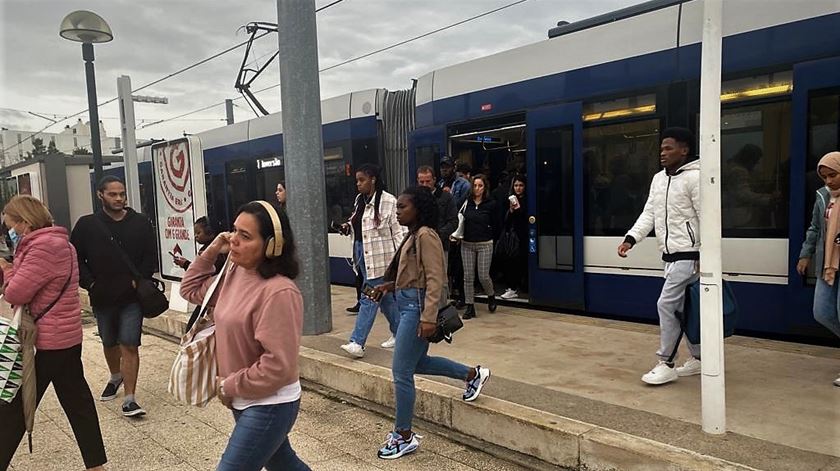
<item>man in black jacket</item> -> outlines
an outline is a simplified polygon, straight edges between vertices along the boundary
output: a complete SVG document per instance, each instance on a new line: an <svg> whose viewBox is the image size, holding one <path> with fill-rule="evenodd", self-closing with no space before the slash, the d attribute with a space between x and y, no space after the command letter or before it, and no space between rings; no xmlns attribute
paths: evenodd
<svg viewBox="0 0 840 471"><path fill-rule="evenodd" d="M126 206L126 192L124 183L116 177L106 176L97 185L97 194L102 204L102 210L79 219L71 233L71 241L77 250L79 262L79 284L88 291L92 308L96 318L105 356L111 376L99 400L106 401L116 398L119 386L124 383L125 396L122 408L123 414L128 417L145 415L145 411L138 405L134 397L139 369L139 348L143 317L136 293L136 280L132 270L124 260L127 255L143 278L151 278L157 267L156 238L150 221L143 215Z"/></svg>
<svg viewBox="0 0 840 471"><path fill-rule="evenodd" d="M450 236L456 231L458 224L457 210L453 194L436 187L436 179L434 169L429 166L420 166L417 170L417 185L429 188L435 196L438 206L438 224L437 231L442 243L444 252L444 258L448 263L448 257L450 246ZM443 304L448 298L447 293L449 287L445 287L445 295L440 298Z"/></svg>

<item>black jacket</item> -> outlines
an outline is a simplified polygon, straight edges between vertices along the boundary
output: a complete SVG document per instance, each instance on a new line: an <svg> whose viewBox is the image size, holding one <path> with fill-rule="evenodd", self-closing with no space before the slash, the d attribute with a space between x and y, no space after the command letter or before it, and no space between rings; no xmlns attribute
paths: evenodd
<svg viewBox="0 0 840 471"><path fill-rule="evenodd" d="M71 241L77 250L79 262L79 285L88 290L92 307L120 307L136 301L136 295L132 285L134 277L116 245L121 246L144 278L151 278L158 267L156 237L149 219L128 207L126 216L120 221L115 221L101 210L94 214L84 216L78 220L71 234ZM109 232L107 235L96 219L104 223Z"/></svg>
<svg viewBox="0 0 840 471"><path fill-rule="evenodd" d="M500 227L500 215L495 200L488 198L476 205L473 199L468 199L464 213L464 236L463 240L469 242L476 242L491 241L497 238Z"/></svg>
<svg viewBox="0 0 840 471"><path fill-rule="evenodd" d="M437 189L435 195L438 206L438 225L437 232L441 240L444 251L448 251L450 247L450 242L449 237L456 231L458 224L458 208L456 208L454 197L450 193Z"/></svg>

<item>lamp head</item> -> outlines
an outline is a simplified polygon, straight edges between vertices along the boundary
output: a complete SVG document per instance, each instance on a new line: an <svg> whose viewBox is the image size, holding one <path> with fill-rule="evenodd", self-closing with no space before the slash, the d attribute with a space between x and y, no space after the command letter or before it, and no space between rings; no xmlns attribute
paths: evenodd
<svg viewBox="0 0 840 471"><path fill-rule="evenodd" d="M104 19L95 13L84 10L79 10L69 14L62 20L60 28L60 36L66 39L78 42L87 43L102 43L111 41L113 38L113 34L109 26Z"/></svg>

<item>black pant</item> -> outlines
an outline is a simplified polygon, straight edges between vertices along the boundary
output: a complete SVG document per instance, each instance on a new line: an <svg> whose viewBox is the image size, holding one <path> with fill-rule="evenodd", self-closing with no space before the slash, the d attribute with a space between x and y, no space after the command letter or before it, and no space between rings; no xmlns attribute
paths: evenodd
<svg viewBox="0 0 840 471"><path fill-rule="evenodd" d="M448 254L448 272L447 270L451 290L450 295L453 299L464 300L464 273L461 254L460 245L452 245Z"/></svg>
<svg viewBox="0 0 840 471"><path fill-rule="evenodd" d="M80 344L71 348L59 350L41 350L36 353L37 400L39 404L48 386L52 383L60 403L69 420L86 467L91 468L105 464L107 460L94 401L84 375L81 357L82 346ZM25 432L25 424L23 412L22 395L20 392L10 404L0 404L0 470L6 470ZM38 433L36 428L33 433Z"/></svg>

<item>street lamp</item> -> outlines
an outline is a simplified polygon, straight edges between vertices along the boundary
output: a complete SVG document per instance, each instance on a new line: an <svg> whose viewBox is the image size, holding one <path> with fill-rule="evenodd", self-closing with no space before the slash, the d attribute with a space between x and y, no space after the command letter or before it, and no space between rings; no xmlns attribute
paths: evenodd
<svg viewBox="0 0 840 471"><path fill-rule="evenodd" d="M94 68L94 56L93 43L99 43L110 42L113 38L113 34L110 28L103 18L93 12L82 10L69 13L62 21L60 28L60 36L66 39L82 43L82 50L85 66L91 137L91 149L93 153L94 171L95 182L99 183L103 173L103 165L100 135Z"/></svg>

